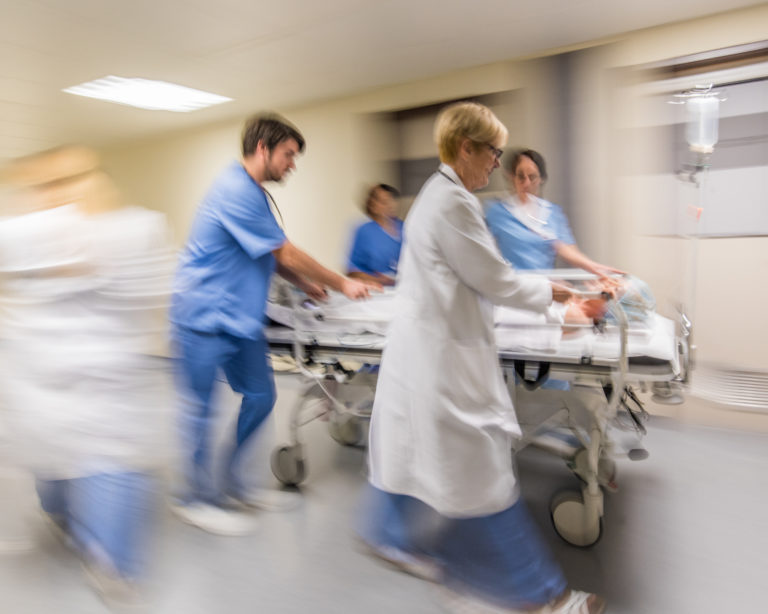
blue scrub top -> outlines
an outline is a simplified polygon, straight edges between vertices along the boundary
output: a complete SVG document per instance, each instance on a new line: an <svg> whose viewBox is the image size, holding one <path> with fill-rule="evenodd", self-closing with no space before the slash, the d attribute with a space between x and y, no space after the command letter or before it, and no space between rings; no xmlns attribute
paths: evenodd
<svg viewBox="0 0 768 614"><path fill-rule="evenodd" d="M486 222L497 243L504 258L510 262L514 268L522 270L551 269L555 266L556 254L555 246L558 241L568 244L575 244L574 239L566 217L560 207L542 199L538 199L540 210L539 220L543 222L538 229L533 229L521 221L510 209L507 203L500 201L492 201L488 206L486 213ZM571 387L567 381L549 379L542 384L542 389L559 390L567 390Z"/></svg>
<svg viewBox="0 0 768 614"><path fill-rule="evenodd" d="M170 314L171 322L200 332L217 333L224 332L238 337L254 339L261 335L270 281L276 265L272 252L286 242L286 237L274 217L264 191L247 173L239 162L235 162L220 174L201 203L181 258L175 278Z"/></svg>
<svg viewBox="0 0 768 614"><path fill-rule="evenodd" d="M403 221L394 218L395 236L389 235L375 220L363 224L356 230L352 247L348 262L348 270L373 275L380 273L389 276L396 276L397 268L401 249L403 233Z"/></svg>
<svg viewBox="0 0 768 614"><path fill-rule="evenodd" d="M486 211L486 222L497 243L502 254L517 270L552 269L556 259L556 243L561 242L569 245L576 244L567 219L560 207L539 198L541 226L535 230L522 222L503 201L491 201Z"/></svg>

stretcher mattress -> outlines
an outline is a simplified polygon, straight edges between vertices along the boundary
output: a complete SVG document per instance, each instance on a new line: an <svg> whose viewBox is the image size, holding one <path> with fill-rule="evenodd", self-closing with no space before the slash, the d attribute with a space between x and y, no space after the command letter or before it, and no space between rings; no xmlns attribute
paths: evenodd
<svg viewBox="0 0 768 614"><path fill-rule="evenodd" d="M267 340L274 346L290 344L295 341L303 345L341 353L361 353L368 359L381 352L385 344L386 328L397 309L396 294L385 293L364 301L350 301L342 295L332 294L327 303L303 302L293 307L273 302L268 303L267 316L279 325L266 328ZM592 326L564 327L550 316L519 309L497 307L495 314L495 334L500 357L508 361L550 362L578 365L615 366L621 355L620 328L616 325L607 325L601 330ZM627 328L627 357L631 369L644 368L648 374L676 374L678 370L678 356L674 322L655 313L647 325Z"/></svg>

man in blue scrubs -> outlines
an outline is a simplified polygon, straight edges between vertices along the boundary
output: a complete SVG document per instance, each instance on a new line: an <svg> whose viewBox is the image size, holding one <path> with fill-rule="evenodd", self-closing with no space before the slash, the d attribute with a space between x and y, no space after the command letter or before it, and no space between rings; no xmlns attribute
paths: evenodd
<svg viewBox="0 0 768 614"><path fill-rule="evenodd" d="M383 285L394 285L403 237L403 223L397 216L397 203L396 198L399 194L395 188L386 184L377 184L371 188L366 199L365 212L372 220L358 227L355 233L348 264L348 275L352 278L377 282Z"/></svg>
<svg viewBox="0 0 768 614"><path fill-rule="evenodd" d="M181 258L175 280L170 316L173 327L172 339L177 363L177 382L183 406L181 424L186 490L175 510L184 521L214 533L233 535L249 532L253 520L232 507L233 501L257 504L245 489L243 455L245 445L270 412L275 402L275 387L267 356L268 346L262 329L271 274L275 271L316 298L324 297L327 286L353 299L366 298L373 284L347 278L327 269L289 241L275 219L262 183L283 180L295 167L295 158L304 150L305 140L298 130L279 115L269 114L252 117L245 125L242 138L242 160L232 163L214 182L200 206ZM243 395L233 444L225 459L223 476L214 476L211 443L214 419L211 395L219 368L223 371L232 389Z"/></svg>

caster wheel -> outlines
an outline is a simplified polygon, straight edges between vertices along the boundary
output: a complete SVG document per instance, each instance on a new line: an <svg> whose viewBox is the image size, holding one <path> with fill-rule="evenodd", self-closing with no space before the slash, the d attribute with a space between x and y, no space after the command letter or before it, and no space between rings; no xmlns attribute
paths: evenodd
<svg viewBox="0 0 768 614"><path fill-rule="evenodd" d="M343 414L337 417L333 417L328 424L328 429L331 437L341 445L350 446L360 445L363 440L363 427L360 420L356 416L349 414Z"/></svg>
<svg viewBox="0 0 768 614"><path fill-rule="evenodd" d="M558 535L571 545L582 547L588 547L594 545L599 539L602 533L602 520L598 514L593 511L588 510L580 493L572 491L566 491L556 495L550 505L550 511L553 524Z"/></svg>
<svg viewBox="0 0 768 614"><path fill-rule="evenodd" d="M299 446L284 445L279 447L274 450L271 456L271 468L274 475L282 484L289 486L297 486L305 479L306 475L305 463Z"/></svg>
<svg viewBox="0 0 768 614"><path fill-rule="evenodd" d="M617 476L617 466L613 459L605 457L601 457L598 462L597 480L600 485L609 491L614 493L618 491ZM588 454L586 450L583 449L578 452L573 461L569 463L569 467L579 479L586 483L588 482L589 471Z"/></svg>

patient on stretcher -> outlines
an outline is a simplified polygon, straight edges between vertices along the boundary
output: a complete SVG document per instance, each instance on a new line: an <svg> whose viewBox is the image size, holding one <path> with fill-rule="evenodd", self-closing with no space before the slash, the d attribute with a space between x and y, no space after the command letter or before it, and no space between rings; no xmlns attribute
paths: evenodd
<svg viewBox="0 0 768 614"><path fill-rule="evenodd" d="M601 281L590 284L589 289L597 291L604 291L615 296L626 318L630 328L646 328L650 326L652 317L656 307L656 302L648 286L644 281L632 276L625 276L612 279L609 288L603 287ZM576 297L567 304L564 319L564 332L569 332L575 329L567 325L585 325L596 324L604 320L609 323L616 323L616 316L609 309L608 301L606 297L585 299Z"/></svg>
<svg viewBox="0 0 768 614"><path fill-rule="evenodd" d="M312 301L284 284L278 284L271 289L266 315L280 324L307 331L319 331L333 333L384 335L389 321L397 309L397 294L393 290L374 296L366 302L353 302L340 295L331 294L325 302ZM555 349L561 338L592 331L593 325L602 323L615 324L616 319L606 298L581 298L577 296L566 304L552 307L546 315L520 309L497 307L494 316L499 347L518 346L541 349ZM647 285L639 279L630 276L613 279L609 289L590 282L578 289L592 293L604 291L619 297L618 303L624 312L631 330L641 331L652 326L656 302Z"/></svg>

